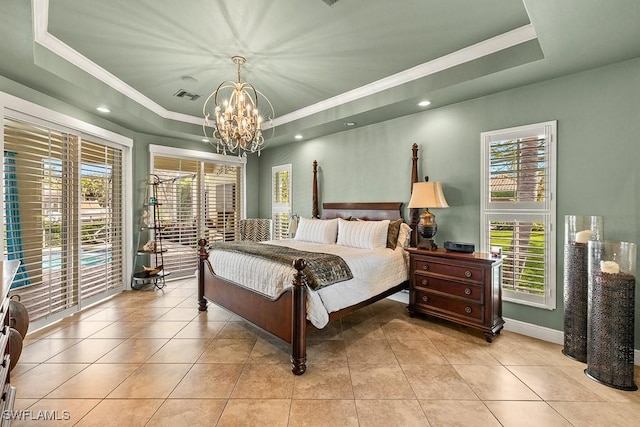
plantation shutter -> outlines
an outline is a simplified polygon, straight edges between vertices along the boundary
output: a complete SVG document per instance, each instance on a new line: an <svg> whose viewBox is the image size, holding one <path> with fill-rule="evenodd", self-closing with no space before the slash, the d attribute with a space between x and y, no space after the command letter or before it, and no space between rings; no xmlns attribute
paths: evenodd
<svg viewBox="0 0 640 427"><path fill-rule="evenodd" d="M81 299L91 298L105 291L111 290L122 286L124 267L123 234L124 236L122 183L123 167L123 154L121 149L82 139L80 164L81 194L80 202L81 240L82 249L80 257L80 265L82 271L80 285Z"/></svg>
<svg viewBox="0 0 640 427"><path fill-rule="evenodd" d="M289 227L292 210L291 201L291 164L272 167L272 211L273 233L273 239L278 239L289 238Z"/></svg>
<svg viewBox="0 0 640 427"><path fill-rule="evenodd" d="M87 304L107 295L108 291L122 288L124 283L122 206L122 153L120 149L97 142L83 141L79 135L15 119L4 118L4 201L3 218L5 226L4 243L4 256L21 262L20 268L11 286L10 295L18 295L30 314L30 320L36 324L45 324L46 320L78 307L82 301Z"/></svg>
<svg viewBox="0 0 640 427"><path fill-rule="evenodd" d="M501 247L503 258L503 295L506 300L550 308L555 307L555 281L554 277L555 237L552 225L555 219L555 203L552 196L555 185L555 171L553 165L555 150L555 121L541 124L483 133L483 151L482 244L487 252L493 247Z"/></svg>
<svg viewBox="0 0 640 427"><path fill-rule="evenodd" d="M193 249L196 245L197 235L197 227L196 220L198 213L198 183L199 161L157 156L153 160L154 167L153 174L157 176L159 180L157 192L159 218L162 226L163 248L167 250L163 255L164 271L169 272L173 275L192 274L197 266L197 260Z"/></svg>
<svg viewBox="0 0 640 427"><path fill-rule="evenodd" d="M549 196L548 189L545 185L548 180L549 169L548 146L547 139L533 136L529 137L505 140L489 141L489 148L490 152L488 173L490 185L489 200L489 207L499 208L511 205L508 209L528 207L532 208L543 207Z"/></svg>
<svg viewBox="0 0 640 427"><path fill-rule="evenodd" d="M167 250L163 255L165 270L178 277L193 274L197 267L196 247L198 238L206 238L209 242L237 240L239 231L238 225L242 214L243 172L242 166L213 161L153 155L153 172L160 180L158 195L160 217L163 230L163 247Z"/></svg>
<svg viewBox="0 0 640 427"><path fill-rule="evenodd" d="M547 237L548 233L546 217L537 215L499 215L495 214L488 217L490 234L489 246L494 247L502 247L503 263L503 291L517 292L529 296L544 298L547 269L546 264L549 254Z"/></svg>
<svg viewBox="0 0 640 427"><path fill-rule="evenodd" d="M203 165L204 169L204 222L208 241L230 241L239 240L239 222L243 213L242 198L244 192L242 176L242 166L220 163L205 162Z"/></svg>

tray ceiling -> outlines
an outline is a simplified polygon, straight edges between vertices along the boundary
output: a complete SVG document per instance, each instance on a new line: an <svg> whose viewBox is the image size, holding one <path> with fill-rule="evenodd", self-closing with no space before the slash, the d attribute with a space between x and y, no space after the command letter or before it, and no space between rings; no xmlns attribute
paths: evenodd
<svg viewBox="0 0 640 427"><path fill-rule="evenodd" d="M0 74L93 113L98 105L108 105L112 112L107 118L135 131L194 139L202 136L199 129L204 101L220 82L237 78L231 55L246 56L243 79L255 85L272 103L275 111L273 144L292 142L294 133L302 132L309 138L344 130L344 122L355 121L360 126L420 111L418 100L431 99L433 108L580 70L640 56L640 10L635 0L608 2L583 0L578 7L549 0L466 0L340 1L306 0L191 0L183 3L170 0L82 0L33 0L30 8L22 2L11 2L0 23L0 54L14 61L0 63ZM173 96L182 90L200 98Z"/></svg>

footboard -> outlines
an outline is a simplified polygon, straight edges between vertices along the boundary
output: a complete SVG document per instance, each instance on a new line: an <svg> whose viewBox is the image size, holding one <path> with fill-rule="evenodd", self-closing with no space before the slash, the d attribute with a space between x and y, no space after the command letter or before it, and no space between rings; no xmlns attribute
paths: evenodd
<svg viewBox="0 0 640 427"><path fill-rule="evenodd" d="M306 266L304 260L300 259L296 260L293 265L297 270L292 287L275 300L271 300L256 292L243 286L220 277L216 275L208 259L207 241L201 238L198 242L199 248L198 281L198 310L207 311L208 300L225 308L281 339L291 344L291 354L292 372L297 375L303 374L306 370L306 278L302 271Z"/></svg>

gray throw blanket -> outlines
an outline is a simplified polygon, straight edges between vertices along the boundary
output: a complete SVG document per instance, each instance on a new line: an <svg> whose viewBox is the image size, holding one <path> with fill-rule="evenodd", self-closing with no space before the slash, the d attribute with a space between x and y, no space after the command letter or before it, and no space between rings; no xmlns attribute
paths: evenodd
<svg viewBox="0 0 640 427"><path fill-rule="evenodd" d="M294 260L301 258L305 260L306 266L303 272L306 276L307 282L312 289L317 290L335 283L352 279L353 277L351 270L343 259L337 255L304 251L276 245L272 245L248 241L240 242L226 242L213 244L211 249L245 254L270 260L292 266Z"/></svg>

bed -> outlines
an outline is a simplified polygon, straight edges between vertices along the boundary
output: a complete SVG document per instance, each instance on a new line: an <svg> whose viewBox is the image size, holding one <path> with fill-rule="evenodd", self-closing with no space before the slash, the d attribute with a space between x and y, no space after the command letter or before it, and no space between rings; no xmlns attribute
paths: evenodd
<svg viewBox="0 0 640 427"><path fill-rule="evenodd" d="M401 211L402 202L374 202L370 203L323 203L321 220L307 219L307 229L302 220L295 239L252 243L257 251L264 250L264 245L285 246L282 250L293 260L288 266L281 261L276 268L272 261L257 259L251 255L240 255L209 248L205 239L198 240L198 309L205 312L209 301L227 309L291 345L291 371L299 376L306 371L306 336L307 320L319 328L356 310L398 292L408 286L407 252L402 248L413 241L408 225L404 224L398 235L398 245L393 249L367 246L369 241L361 244L360 231L367 227L377 230L402 218ZM332 253L342 258L348 266L352 277L337 279L339 283L324 285L309 275L311 264L323 264L310 256L310 252ZM331 222L339 225L344 232L337 235L337 242L333 244L299 237L300 234L314 235L308 225L329 227ZM318 217L317 194L317 162L313 164L313 208L311 218ZM413 147L412 184L417 178L417 147L414 143ZM297 251L308 256L291 257ZM360 247L353 248L354 238ZM356 234L347 232L357 230Z"/></svg>

